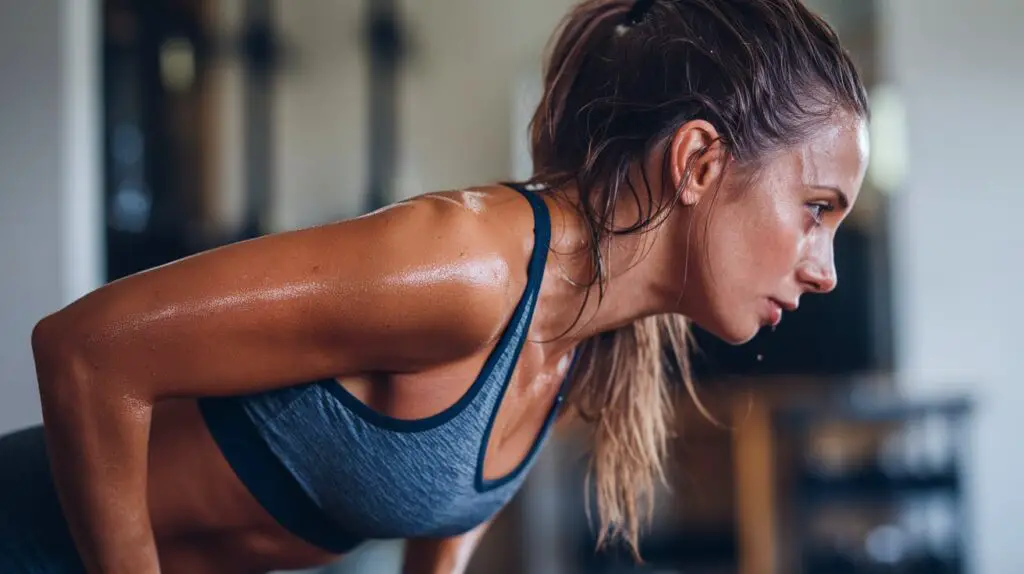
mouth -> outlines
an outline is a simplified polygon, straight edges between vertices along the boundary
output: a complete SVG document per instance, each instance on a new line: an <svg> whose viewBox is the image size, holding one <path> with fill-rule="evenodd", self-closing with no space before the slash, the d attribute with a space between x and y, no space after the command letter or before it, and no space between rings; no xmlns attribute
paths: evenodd
<svg viewBox="0 0 1024 574"><path fill-rule="evenodd" d="M773 298L768 298L770 310L769 311L768 324L773 327L777 327L781 321L784 311L794 311L798 308L798 303L792 303L786 302Z"/></svg>
<svg viewBox="0 0 1024 574"><path fill-rule="evenodd" d="M787 302L779 299L771 298L771 301L784 310L790 312L796 311L799 305L797 302Z"/></svg>

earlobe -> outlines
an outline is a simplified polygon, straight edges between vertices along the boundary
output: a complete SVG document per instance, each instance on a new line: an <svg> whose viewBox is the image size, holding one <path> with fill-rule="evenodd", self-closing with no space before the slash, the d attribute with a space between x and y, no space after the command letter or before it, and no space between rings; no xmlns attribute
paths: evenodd
<svg viewBox="0 0 1024 574"><path fill-rule="evenodd" d="M688 206L696 205L722 174L721 147L717 145L719 137L716 129L709 122L702 120L695 120L686 123L679 128L672 140L670 149L671 159L671 181L681 203Z"/></svg>

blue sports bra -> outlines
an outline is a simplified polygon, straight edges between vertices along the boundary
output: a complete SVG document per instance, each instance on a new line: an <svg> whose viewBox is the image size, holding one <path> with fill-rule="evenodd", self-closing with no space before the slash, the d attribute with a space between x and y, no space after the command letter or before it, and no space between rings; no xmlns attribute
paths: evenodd
<svg viewBox="0 0 1024 574"><path fill-rule="evenodd" d="M419 420L394 419L376 412L355 398L333 379L244 396L200 399L199 406L209 429L230 465L253 495L280 524L309 543L335 553L346 553L366 539L452 536L472 529L498 512L519 489L555 419L567 388L564 382L529 453L515 469L497 480L483 478L483 464L492 427L529 329L544 272L550 240L550 217L544 201L530 190L516 187L533 206L535 240L529 264L526 288L502 336L470 388L454 405L435 415Z"/></svg>

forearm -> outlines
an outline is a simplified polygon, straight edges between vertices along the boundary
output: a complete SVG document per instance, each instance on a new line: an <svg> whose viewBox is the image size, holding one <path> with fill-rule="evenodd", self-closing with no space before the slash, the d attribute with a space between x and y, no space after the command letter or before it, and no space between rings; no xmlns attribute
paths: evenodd
<svg viewBox="0 0 1024 574"><path fill-rule="evenodd" d="M462 574L465 569L458 569L457 550L441 541L427 541L419 539L411 539L406 541L403 561L402 574Z"/></svg>
<svg viewBox="0 0 1024 574"><path fill-rule="evenodd" d="M415 539L407 541L405 549L402 574L464 574L475 550L490 524L489 521L462 535L443 539Z"/></svg>
<svg viewBox="0 0 1024 574"><path fill-rule="evenodd" d="M155 574L159 572L158 560L147 508L146 481L151 403L137 398L118 388L117 381L103 381L105 372L90 372L88 361L78 361L68 353L57 352L52 344L35 345L39 388L53 478L68 525L86 568L92 574Z"/></svg>

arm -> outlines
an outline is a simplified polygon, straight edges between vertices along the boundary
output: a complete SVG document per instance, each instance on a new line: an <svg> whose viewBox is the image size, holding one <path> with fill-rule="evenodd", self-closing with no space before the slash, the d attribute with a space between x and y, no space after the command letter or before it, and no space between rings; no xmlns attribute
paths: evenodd
<svg viewBox="0 0 1024 574"><path fill-rule="evenodd" d="M270 236L217 249L111 283L38 323L32 338L50 457L58 493L74 539L89 572L96 574L152 574L160 571L146 503L148 436L152 404L164 398L225 395L260 391L321 378L368 372L416 370L466 356L497 335L509 306L504 295L506 275L492 274L481 280L479 269L501 268L497 250L489 248L475 221L440 202L416 201L372 215L328 226Z"/></svg>
<svg viewBox="0 0 1024 574"><path fill-rule="evenodd" d="M468 532L458 536L440 539L411 539L406 542L402 574L464 574L472 555L492 521L488 521Z"/></svg>

